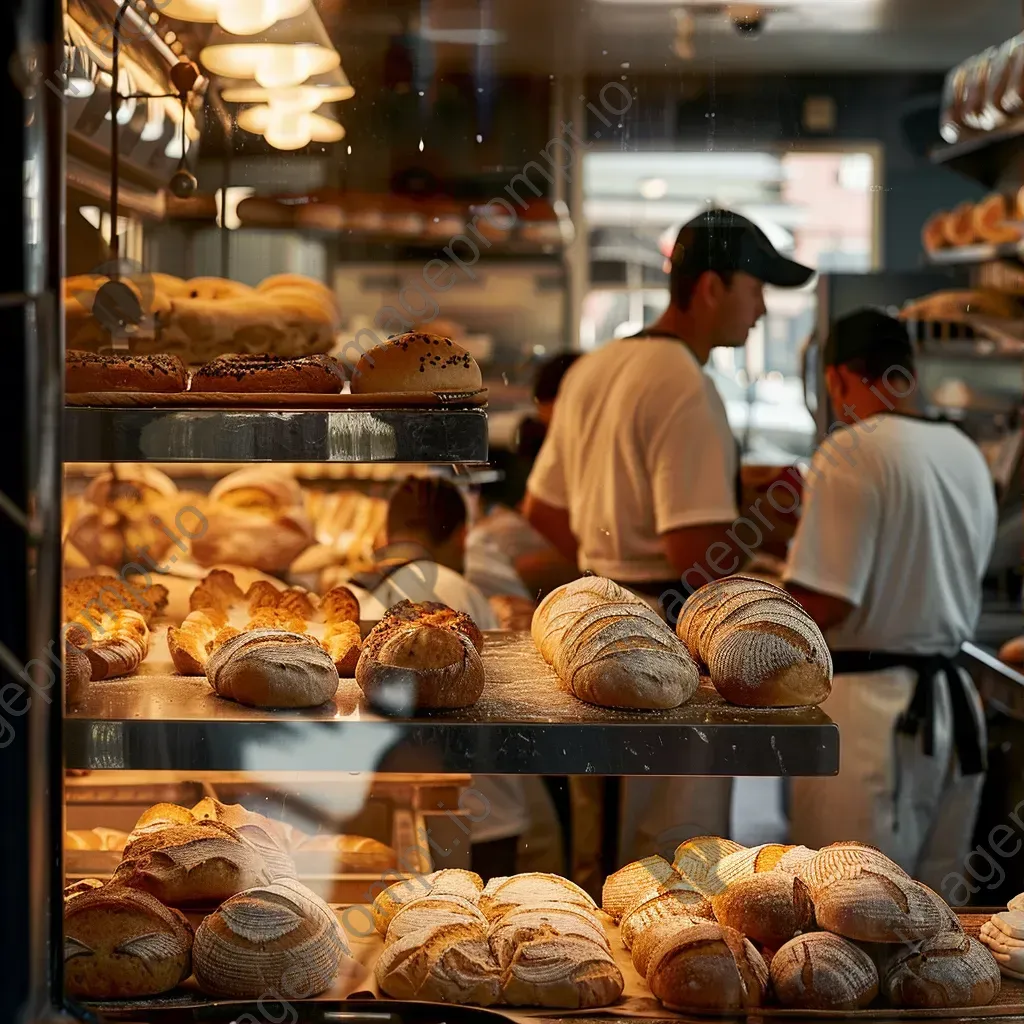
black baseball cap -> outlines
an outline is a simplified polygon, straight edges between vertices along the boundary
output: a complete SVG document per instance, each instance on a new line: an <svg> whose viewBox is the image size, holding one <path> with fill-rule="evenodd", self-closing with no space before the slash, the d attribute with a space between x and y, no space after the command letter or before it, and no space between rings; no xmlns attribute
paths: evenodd
<svg viewBox="0 0 1024 1024"><path fill-rule="evenodd" d="M839 318L833 324L822 352L823 366L836 366L883 351L893 355L911 355L913 350L908 330L903 322L875 308L863 308Z"/></svg>
<svg viewBox="0 0 1024 1024"><path fill-rule="evenodd" d="M807 283L813 275L813 270L783 256L774 248L766 235L747 218L728 210L710 209L695 217L680 229L671 256L672 275L697 276L705 271L724 272L742 271L770 285L787 288L798 287Z"/></svg>

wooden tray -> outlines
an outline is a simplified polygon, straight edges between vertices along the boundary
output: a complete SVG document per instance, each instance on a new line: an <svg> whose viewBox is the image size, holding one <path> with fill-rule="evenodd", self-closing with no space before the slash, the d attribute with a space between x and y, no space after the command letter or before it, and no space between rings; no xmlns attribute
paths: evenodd
<svg viewBox="0 0 1024 1024"><path fill-rule="evenodd" d="M65 400L68 407L224 408L323 409L365 409L481 407L487 405L488 389L463 392L399 392L358 395L349 394L269 393L159 392L97 392L68 394Z"/></svg>

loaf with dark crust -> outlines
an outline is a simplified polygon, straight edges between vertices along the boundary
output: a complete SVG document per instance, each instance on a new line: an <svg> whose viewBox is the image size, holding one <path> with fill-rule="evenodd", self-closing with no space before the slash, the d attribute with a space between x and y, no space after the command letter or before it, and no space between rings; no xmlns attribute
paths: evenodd
<svg viewBox="0 0 1024 1024"><path fill-rule="evenodd" d="M340 392L345 379L342 368L327 355L312 355L289 359L269 354L249 354L245 355L223 355L204 365L193 374L191 391L198 392L239 393L291 393L336 394Z"/></svg>
<svg viewBox="0 0 1024 1024"><path fill-rule="evenodd" d="M65 354L65 393L116 392L124 391L174 393L186 390L188 378L184 365L178 357L173 355L136 355L104 354L71 350Z"/></svg>

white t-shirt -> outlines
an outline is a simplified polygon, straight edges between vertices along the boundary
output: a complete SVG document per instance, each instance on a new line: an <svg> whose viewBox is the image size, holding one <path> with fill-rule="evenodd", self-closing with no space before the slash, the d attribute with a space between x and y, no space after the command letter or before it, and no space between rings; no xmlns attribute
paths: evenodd
<svg viewBox="0 0 1024 1024"><path fill-rule="evenodd" d="M366 620L379 620L392 605L404 600L416 602L440 602L471 616L481 630L498 629L497 620L487 600L477 587L468 582L464 577L447 567L426 559L411 562L395 571L371 592L352 587L360 603L361 617Z"/></svg>
<svg viewBox="0 0 1024 1024"><path fill-rule="evenodd" d="M899 415L876 415L854 425L846 436L819 447L812 462L802 512L784 578L797 584L850 602L855 611L826 637L832 649L952 655L973 635L980 613L982 581L994 543L997 515L992 478L979 448L955 426Z"/></svg>
<svg viewBox="0 0 1024 1024"><path fill-rule="evenodd" d="M679 339L655 338L616 340L577 361L563 379L549 431L528 482L528 490L545 504L568 510L572 530L579 543L579 568L625 582L661 581L673 577L659 535L683 527L733 521L737 515L735 488L736 450L723 402L690 350Z"/></svg>

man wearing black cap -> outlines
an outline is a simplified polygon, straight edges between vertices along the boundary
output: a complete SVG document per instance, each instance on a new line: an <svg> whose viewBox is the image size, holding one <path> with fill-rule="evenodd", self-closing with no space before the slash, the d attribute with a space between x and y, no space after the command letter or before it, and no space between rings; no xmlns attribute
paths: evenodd
<svg viewBox="0 0 1024 1024"><path fill-rule="evenodd" d="M633 338L615 340L578 360L563 379L550 428L528 483L525 516L577 567L615 580L663 607L670 619L678 613L680 585L691 590L735 570L743 557L726 533L737 517L738 457L723 402L703 369L714 347L740 347L765 311L763 286L797 287L809 281L812 271L781 256L758 228L740 215L710 209L681 228L671 259L668 308L656 322ZM672 800L654 799L660 821L646 814L640 831L626 843L619 859L668 852L681 840L704 831L728 831L729 780L676 781L672 785ZM626 801L629 812L643 812L643 799Z"/></svg>
<svg viewBox="0 0 1024 1024"><path fill-rule="evenodd" d="M969 851L985 767L985 734L980 702L969 677L950 661L973 634L980 614L982 580L994 542L997 520L993 481L981 452L956 426L919 415L913 348L903 323L867 308L836 321L823 351L827 389L838 421L813 458L804 506L786 569L786 586L826 632L836 675L831 696L823 708L841 728L839 777L793 781L792 840L816 848L845 838L874 845L953 902L966 902L950 889Z"/></svg>

